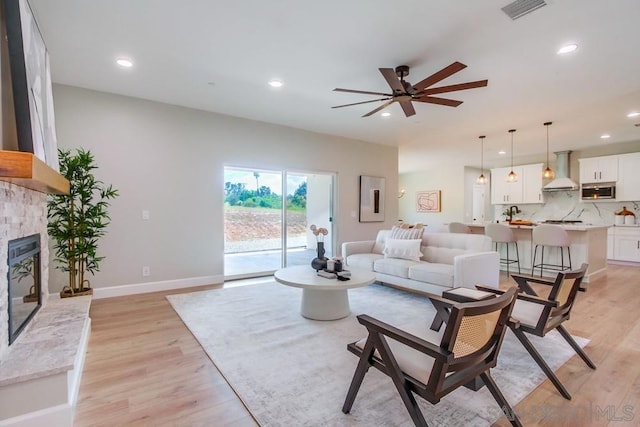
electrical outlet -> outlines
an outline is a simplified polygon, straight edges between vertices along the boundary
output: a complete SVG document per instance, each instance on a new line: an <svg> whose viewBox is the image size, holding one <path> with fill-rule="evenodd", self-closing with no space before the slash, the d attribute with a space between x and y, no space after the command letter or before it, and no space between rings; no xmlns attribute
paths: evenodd
<svg viewBox="0 0 640 427"><path fill-rule="evenodd" d="M142 210L142 215L141 213L142 220L149 220L150 218L150 212L147 210Z"/></svg>
<svg viewBox="0 0 640 427"><path fill-rule="evenodd" d="M150 276L150 267L148 266L143 266L142 271L142 276L147 277L145 276Z"/></svg>

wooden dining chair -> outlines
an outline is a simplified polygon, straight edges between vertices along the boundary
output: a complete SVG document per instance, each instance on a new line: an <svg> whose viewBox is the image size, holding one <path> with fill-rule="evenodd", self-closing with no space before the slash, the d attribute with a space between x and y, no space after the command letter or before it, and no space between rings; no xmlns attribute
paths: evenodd
<svg viewBox="0 0 640 427"><path fill-rule="evenodd" d="M518 339L561 394L567 399L572 399L570 394L527 337L526 334L543 337L551 330L557 330L561 335L590 368L596 369L596 365L576 342L562 324L567 321L579 290L584 290L581 285L589 264L584 263L578 270L561 272L557 276L555 280L547 280L526 276L512 275L518 286L520 292L517 297L511 317L515 321L509 325ZM536 284L550 287L549 293L546 298L541 298L530 284ZM476 287L481 290L498 294L505 292L500 290L481 286Z"/></svg>
<svg viewBox="0 0 640 427"><path fill-rule="evenodd" d="M427 426L426 421L416 402L414 394L436 405L442 397L477 378L481 378L496 401L515 427L522 424L490 375L490 369L495 367L516 294L516 287L495 298L471 303L452 303L443 333L431 330L425 324L424 331L417 335L412 334L366 315L357 316L358 321L367 328L368 336L347 346L348 350L360 358L342 409L345 414L350 412L365 375L372 366L390 377L416 426Z"/></svg>

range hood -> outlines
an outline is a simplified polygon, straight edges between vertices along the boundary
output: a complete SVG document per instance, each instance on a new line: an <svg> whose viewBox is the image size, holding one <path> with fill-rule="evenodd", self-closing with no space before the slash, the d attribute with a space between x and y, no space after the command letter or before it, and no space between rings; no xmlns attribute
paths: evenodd
<svg viewBox="0 0 640 427"><path fill-rule="evenodd" d="M568 177L569 173L569 155L572 151L562 151L553 153L556 155L556 178L543 187L543 191L569 191L576 190L580 187Z"/></svg>

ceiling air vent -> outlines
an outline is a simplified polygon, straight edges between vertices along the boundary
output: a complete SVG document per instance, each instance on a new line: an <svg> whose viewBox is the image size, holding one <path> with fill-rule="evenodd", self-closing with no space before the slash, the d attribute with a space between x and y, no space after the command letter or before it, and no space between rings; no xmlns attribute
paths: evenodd
<svg viewBox="0 0 640 427"><path fill-rule="evenodd" d="M543 0L517 0L500 9L508 16L513 20L515 20L533 11L546 5L546 2Z"/></svg>

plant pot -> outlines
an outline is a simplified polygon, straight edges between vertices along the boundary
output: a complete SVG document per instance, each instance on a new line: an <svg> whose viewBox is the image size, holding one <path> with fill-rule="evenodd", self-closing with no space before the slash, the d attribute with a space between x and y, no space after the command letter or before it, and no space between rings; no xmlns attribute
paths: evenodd
<svg viewBox="0 0 640 427"><path fill-rule="evenodd" d="M63 298L75 297L78 296L93 295L93 289L91 288L83 288L82 290L72 293L68 287L64 287L60 292L60 297Z"/></svg>
<svg viewBox="0 0 640 427"><path fill-rule="evenodd" d="M36 294L31 294L23 296L23 303L28 303L37 302L38 300L38 295Z"/></svg>

